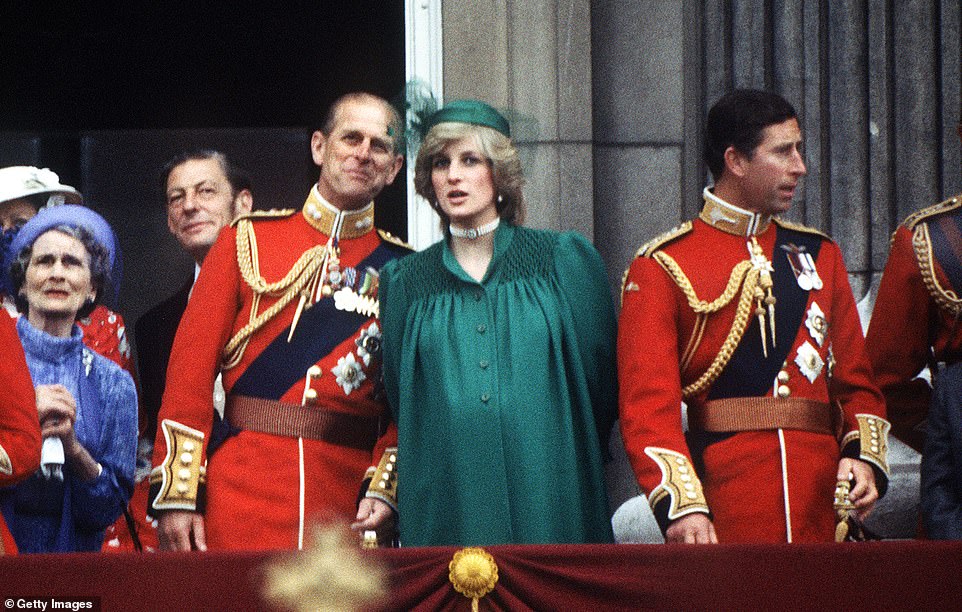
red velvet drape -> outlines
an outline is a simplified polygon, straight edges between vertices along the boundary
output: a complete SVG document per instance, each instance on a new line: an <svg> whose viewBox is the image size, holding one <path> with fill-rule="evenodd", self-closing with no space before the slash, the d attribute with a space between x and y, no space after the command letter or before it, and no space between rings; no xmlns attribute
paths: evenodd
<svg viewBox="0 0 962 612"><path fill-rule="evenodd" d="M916 541L828 545L728 545L696 547L654 545L494 546L486 548L499 566L499 580L494 590L480 602L480 610L683 610L810 609L932 609L958 606L962 598L962 543L920 542ZM269 609L259 595L263 566L274 557L264 553L28 555L0 558L0 600L54 596L99 597L103 610L152 610ZM391 598L386 610L470 610L470 601L455 591L448 580L448 565L456 547L370 551L390 567Z"/></svg>

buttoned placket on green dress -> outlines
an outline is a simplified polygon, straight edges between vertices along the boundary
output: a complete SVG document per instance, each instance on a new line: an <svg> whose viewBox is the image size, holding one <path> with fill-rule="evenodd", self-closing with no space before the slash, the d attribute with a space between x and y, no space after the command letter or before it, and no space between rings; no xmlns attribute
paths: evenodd
<svg viewBox="0 0 962 612"><path fill-rule="evenodd" d="M494 255L480 283L463 270L446 243L411 256L421 267L390 264L382 273L385 384L399 428L399 504L402 545L588 542L611 541L596 418L610 426L615 410L614 313L601 258L583 237L515 227L506 223L495 231Z"/></svg>

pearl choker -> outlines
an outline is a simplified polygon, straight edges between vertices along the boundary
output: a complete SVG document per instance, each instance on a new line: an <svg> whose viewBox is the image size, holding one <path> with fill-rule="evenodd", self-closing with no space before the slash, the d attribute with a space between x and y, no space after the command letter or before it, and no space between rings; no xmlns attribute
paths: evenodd
<svg viewBox="0 0 962 612"><path fill-rule="evenodd" d="M452 225L449 225L450 234L454 237L463 238L473 240L492 232L500 225L500 217L496 217L493 221L475 228L465 229L458 228Z"/></svg>

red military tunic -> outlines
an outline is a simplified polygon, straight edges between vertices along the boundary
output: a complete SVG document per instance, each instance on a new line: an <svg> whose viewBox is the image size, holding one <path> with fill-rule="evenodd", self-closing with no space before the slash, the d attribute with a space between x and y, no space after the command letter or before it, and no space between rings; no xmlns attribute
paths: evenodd
<svg viewBox="0 0 962 612"><path fill-rule="evenodd" d="M31 475L39 468L41 440L34 389L22 347L12 319L6 316L0 316L0 413L0 486L5 487L16 483ZM0 554L11 554L16 552L15 542L4 521L0 515Z"/></svg>
<svg viewBox="0 0 962 612"><path fill-rule="evenodd" d="M253 215L224 230L206 258L174 341L160 414L151 481L153 508L158 511L180 509L204 511L204 479L206 483L205 530L210 549L300 549L311 520L354 519L357 493L369 467L396 445L396 432L377 388L380 380L379 332L371 309L356 308L358 301L376 305L376 275L364 272L408 251L381 236L373 227L373 205L343 215L321 199L314 188L301 213ZM254 416L268 411L255 402L262 399L294 406L297 416L325 413L334 425L325 440L296 434L290 424L278 426L288 433L266 433L264 428L240 424L231 416L234 397L254 398ZM223 359L223 385L228 395L227 420L233 423L232 433L211 456L208 451L213 425L213 384ZM265 320L231 355L225 356L225 345L250 323L252 306ZM327 288L337 289L340 279L358 289L345 311L341 291L329 298ZM324 288L324 297L314 304L308 299L292 335L290 331L301 296L319 296ZM291 288L287 280L307 277L304 289ZM339 259L325 256L325 245L337 248ZM260 277L257 301L249 280ZM276 312L270 307L290 297L290 301ZM317 264L316 270L304 276L304 265ZM392 495L381 497L390 503Z"/></svg>
<svg viewBox="0 0 962 612"><path fill-rule="evenodd" d="M962 196L958 196L922 210L911 216L898 227L892 238L890 253L884 270L866 338L866 347L877 382L885 397L893 434L921 452L925 436L924 423L928 410L931 389L926 381L916 378L925 367L939 362L954 363L962 359L962 329L959 325L962 303L958 296L962 287L953 286L940 262L938 249L933 250L933 237L937 240L946 235L938 230L945 224L957 224L962 218Z"/></svg>
<svg viewBox="0 0 962 612"><path fill-rule="evenodd" d="M834 535L833 495L840 455L861 457L886 472L884 403L872 380L853 297L840 251L832 241L814 231L753 214L723 202L706 191L706 205L700 217L647 244L625 274L618 342L621 429L628 456L663 531L673 519L695 512L711 513L719 542L833 541ZM726 417L742 409L741 419L751 421L781 410L787 414L775 425L703 429L697 425L686 439L680 406L686 400L690 423L698 413ZM825 425L821 432L790 422L803 413ZM765 276L770 277L776 333L772 339L772 319ZM764 318L764 347L758 317L759 297ZM749 285L741 317L736 316L745 286ZM860 448L859 440L871 437L872 443ZM795 249L794 268L787 249ZM808 264L801 253L814 255Z"/></svg>

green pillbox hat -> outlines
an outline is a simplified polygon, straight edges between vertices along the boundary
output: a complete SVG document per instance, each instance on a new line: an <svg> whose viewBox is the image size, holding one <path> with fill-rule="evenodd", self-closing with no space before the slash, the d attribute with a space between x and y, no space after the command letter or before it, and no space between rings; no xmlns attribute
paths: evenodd
<svg viewBox="0 0 962 612"><path fill-rule="evenodd" d="M456 100L447 104L433 115L428 121L428 129L439 123L446 122L459 122L489 127L510 138L510 128L508 120L491 106L478 100Z"/></svg>

